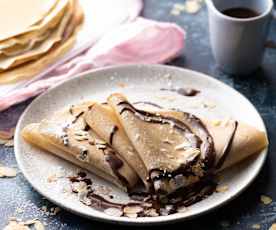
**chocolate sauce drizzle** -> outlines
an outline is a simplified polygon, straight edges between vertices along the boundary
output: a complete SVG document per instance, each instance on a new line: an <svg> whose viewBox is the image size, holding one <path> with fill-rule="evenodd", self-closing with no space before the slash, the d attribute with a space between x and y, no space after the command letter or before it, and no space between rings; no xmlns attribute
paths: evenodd
<svg viewBox="0 0 276 230"><path fill-rule="evenodd" d="M200 93L200 91L192 88L177 88L179 89L169 88L171 89L164 88L159 89L162 91L168 91L175 92L180 95L190 97L195 96Z"/></svg>
<svg viewBox="0 0 276 230"><path fill-rule="evenodd" d="M169 124L173 123L174 127L184 133L186 139L187 139L192 143L196 143L191 147L198 148L200 145L201 141L197 136L187 135L188 134L192 134L191 130L184 124L178 120L171 117L166 117L158 115L145 111L134 108L129 102L125 101L121 101L117 106L124 105L126 106L121 109L120 114L122 114L126 111L130 111L131 112L137 117L143 121L151 123L165 124Z"/></svg>
<svg viewBox="0 0 276 230"><path fill-rule="evenodd" d="M183 207L187 207L197 202L198 202L212 194L215 191L216 185L213 181L208 178L197 183L191 186L184 189L179 190L173 194L167 197L167 201L163 203L156 199L156 196L148 193L130 194L130 198L135 201L124 203L118 203L110 201L98 194L93 191L92 183L91 179L87 178L86 173L80 172L77 176L69 178L72 184L79 182L84 182L87 186L88 194L87 192L86 198L91 202L83 202L84 204L96 209L100 211L104 211L110 208L114 208L121 211L120 216L128 216L124 208L138 207L137 213L137 217L162 216L173 214L178 212L179 208ZM76 194L78 192L73 190Z"/></svg>
<svg viewBox="0 0 276 230"><path fill-rule="evenodd" d="M169 124L173 123L175 128L182 131L187 139L188 139L190 143L196 143L194 148L201 148L201 156L203 160L206 167L206 170L212 168L214 164L215 155L214 152L214 145L213 140L211 136L208 131L199 118L191 114L182 112L187 120L187 124L172 117L164 116L159 115L145 111L137 109L130 104L130 103L126 101L122 101L117 104L119 106L125 106L121 109L120 114L124 113L125 111L129 111L133 113L137 117L142 120L146 122L156 123L163 124ZM186 135L189 134L194 134L191 129L191 126L195 130L199 129L198 135Z"/></svg>
<svg viewBox="0 0 276 230"><path fill-rule="evenodd" d="M230 152L232 148L232 145L235 135L236 132L238 127L238 122L236 121L234 121L234 125L231 135L230 134L228 141L227 139L227 144L225 146L223 150L222 156L218 162L216 166L216 169L218 169L222 166Z"/></svg>
<svg viewBox="0 0 276 230"><path fill-rule="evenodd" d="M101 147L97 147L102 150L106 160L110 166L114 174L115 174L122 184L124 186L125 186L128 190L129 184L125 177L120 174L119 169L123 167L124 164L123 161L118 158L112 148L106 144ZM84 114L84 111L82 111L76 115L75 116L71 123L72 124L76 123L79 118ZM88 150L85 150L80 153L81 160L85 160L85 159L88 154ZM112 145L112 140L114 135L118 128L119 127L114 126L110 137L110 142ZM86 123L84 130L86 131L90 130L90 128ZM73 110L72 110L74 106L71 106L69 110L70 114L74 115L73 114ZM65 132L66 137L67 137L66 141L66 145L68 145L68 136ZM94 104L89 106L90 110ZM66 129L68 129L69 125L68 125ZM93 144L90 141L89 144Z"/></svg>
<svg viewBox="0 0 276 230"><path fill-rule="evenodd" d="M79 118L84 114L84 111L81 111L79 114L75 115L75 117L72 122L72 124L76 123Z"/></svg>
<svg viewBox="0 0 276 230"><path fill-rule="evenodd" d="M115 134L118 129L117 125L116 127L115 125L112 129L109 139L109 142L111 146L113 142L113 138Z"/></svg>
<svg viewBox="0 0 276 230"><path fill-rule="evenodd" d="M115 174L122 184L124 186L128 189L129 189L129 185L127 179L120 174L119 169L123 167L124 163L123 161L116 156L114 152L110 151L103 150L105 154L105 160L109 163L110 167L112 170L114 174Z"/></svg>

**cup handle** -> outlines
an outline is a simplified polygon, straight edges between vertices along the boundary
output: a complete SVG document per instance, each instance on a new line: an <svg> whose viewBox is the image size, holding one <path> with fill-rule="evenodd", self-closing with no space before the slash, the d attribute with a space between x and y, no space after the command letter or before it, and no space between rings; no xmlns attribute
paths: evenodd
<svg viewBox="0 0 276 230"><path fill-rule="evenodd" d="M267 40L265 44L265 47L268 48L276 49L276 42L272 40ZM273 10L272 13L272 17L275 21L276 19L276 10Z"/></svg>

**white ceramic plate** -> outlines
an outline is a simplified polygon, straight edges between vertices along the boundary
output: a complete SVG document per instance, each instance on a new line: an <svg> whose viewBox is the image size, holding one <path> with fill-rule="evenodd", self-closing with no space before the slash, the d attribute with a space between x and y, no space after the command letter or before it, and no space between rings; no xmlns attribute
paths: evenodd
<svg viewBox="0 0 276 230"><path fill-rule="evenodd" d="M126 94L132 102L139 101L150 101L169 108L177 108L212 118L219 118L232 117L250 124L265 131L265 126L259 114L250 102L238 92L226 85L206 75L186 69L157 65L130 65L103 69L81 75L61 84L34 100L25 112L18 123L15 135L15 152L18 164L23 173L32 186L45 197L60 206L79 215L104 221L125 224L149 224L166 223L186 219L197 216L220 206L235 197L251 183L260 171L267 154L267 149L263 153L224 172L221 183L229 187L228 191L221 193L215 193L208 198L189 207L186 212L159 217L146 217L134 219L125 217L114 217L86 206L79 202L76 196L69 191L69 183L66 176L75 174L79 169L71 164L50 154L32 147L21 138L20 132L24 126L30 123L39 121L50 116L58 109L89 99L104 101L111 92L121 92ZM123 202L129 199L126 194L107 182L89 173L89 175L101 191L109 190L114 197L113 201ZM195 97L185 97L169 91L160 91L160 88L169 88L172 87L192 87L202 92ZM63 177L54 182L46 180L55 173Z"/></svg>

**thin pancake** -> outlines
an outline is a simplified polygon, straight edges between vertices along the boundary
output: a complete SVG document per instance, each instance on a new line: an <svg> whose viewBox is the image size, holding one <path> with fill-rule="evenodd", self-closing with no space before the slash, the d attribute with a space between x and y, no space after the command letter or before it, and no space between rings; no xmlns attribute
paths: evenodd
<svg viewBox="0 0 276 230"><path fill-rule="evenodd" d="M26 28L24 32L13 35L16 37L11 37L8 39L4 40L0 42L0 49L6 48L12 46L16 44L24 44L29 42L31 38L36 37L38 37L43 34L49 29L53 28L60 22L65 11L67 6L68 6L70 0L59 0L56 5L42 20L28 28Z"/></svg>
<svg viewBox="0 0 276 230"><path fill-rule="evenodd" d="M87 112L85 116L85 119L87 123L97 134L117 151L120 156L126 160L129 164L136 172L147 188L149 188L149 184L147 180L148 175L145 166L143 162L129 140L124 130L111 107L107 105L103 105L96 102Z"/></svg>
<svg viewBox="0 0 276 230"><path fill-rule="evenodd" d="M100 176L107 174L113 183L122 185L120 187L132 188L137 183L137 177L135 172L130 168L126 162L122 159L103 141L91 130L87 129L86 124L83 119L84 113L87 109L87 107L95 102L85 102L85 103L64 109L54 114L47 119L42 120L38 129L39 137L34 136L34 133L30 132L29 126L25 127L22 132L23 137L25 137L30 142L31 136L36 139L40 138L40 142L36 142L37 145L66 159L71 158L71 162L78 165L82 164L87 169L95 173ZM58 154L52 146L64 152L61 156L59 151ZM100 170L101 174L97 174ZM49 143L49 148L47 145Z"/></svg>
<svg viewBox="0 0 276 230"><path fill-rule="evenodd" d="M11 45L6 47L4 46L6 45L0 43L0 47L2 46L2 48L0 48L0 53L2 56L15 56L23 53L32 49L33 47L46 41L53 33L55 31L59 28L64 24L68 24L69 19L67 17L71 17L76 8L76 1L74 0L70 0L68 5L64 11L64 12L61 19L58 23L58 24L50 28L43 33L39 33L33 34L35 33L29 33L25 35L19 36L18 37L13 39L13 41L17 43L13 44L11 41L10 44L6 44L7 45Z"/></svg>
<svg viewBox="0 0 276 230"><path fill-rule="evenodd" d="M62 40L66 25L67 27L68 25L70 20L73 15L75 9L74 8L73 1L69 1L72 3L67 11L64 16L58 27L53 30L50 36L46 40L39 43L34 47L30 47L30 50L28 50L19 55L8 57L5 55L1 55L0 58L0 70L6 70L17 66L24 63L38 58L44 54L52 48L54 44Z"/></svg>
<svg viewBox="0 0 276 230"><path fill-rule="evenodd" d="M79 18L75 18L71 23L74 23L75 27L72 35L68 35L68 32L66 28L65 35L70 37L67 38L60 44L55 45L48 53L36 61L31 62L17 67L13 69L0 73L0 84L9 84L23 80L29 79L30 78L34 76L51 64L56 61L72 48L76 40L76 37L77 33L81 26L81 24L83 20L83 14L81 9L80 7L77 14Z"/></svg>
<svg viewBox="0 0 276 230"><path fill-rule="evenodd" d="M214 121L202 118L201 120L211 135L214 141L215 153L216 157L215 162L215 168L219 171L232 166L244 160L253 155L261 152L268 144L267 135L266 137L265 133L243 122L238 122L234 120L216 120ZM170 116L183 122L187 124L187 113L179 111L170 111L156 110L154 111L166 116Z"/></svg>
<svg viewBox="0 0 276 230"><path fill-rule="evenodd" d="M33 25L35 24L45 17L48 13L56 4L57 0L23 0L25 1L17 0L4 0L0 2L0 19L1 23L0 32L0 40L4 40L25 32Z"/></svg>
<svg viewBox="0 0 276 230"><path fill-rule="evenodd" d="M201 124L196 117L190 117L191 120L198 130L200 125L200 132L206 132L201 138L195 134L193 130L188 127L185 123L171 117L136 109L134 106L132 106L122 94L112 94L108 99L108 104L112 107L116 114L129 139L145 165L149 178L152 183L155 192L161 196L165 196L177 190L188 186L198 181L207 175L213 164L214 148L212 139L208 132ZM202 137L209 136L206 140Z"/></svg>

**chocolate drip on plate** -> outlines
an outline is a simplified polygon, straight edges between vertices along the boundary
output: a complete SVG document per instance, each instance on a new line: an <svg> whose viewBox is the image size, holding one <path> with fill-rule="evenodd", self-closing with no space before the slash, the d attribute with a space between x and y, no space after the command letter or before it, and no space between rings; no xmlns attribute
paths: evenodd
<svg viewBox="0 0 276 230"><path fill-rule="evenodd" d="M106 199L102 196L96 193L91 186L93 184L91 179L87 178L86 173L80 173L75 177L71 177L69 178L72 184L80 182L84 182L87 186L87 193L85 199L80 201L85 204L100 211L107 213L106 210L111 209L116 209L116 216L125 216L137 218L138 217L149 217L164 216L172 214L179 212L181 208L190 206L191 205L202 200L210 195L215 191L216 185L211 178L207 178L187 188L180 190L173 194L167 197L166 202L160 202L155 195L152 195L147 193L133 194L128 194L134 201L129 202L125 203L119 203L110 201ZM78 194L78 191L72 191Z"/></svg>
<svg viewBox="0 0 276 230"><path fill-rule="evenodd" d="M180 95L190 97L195 96L200 93L200 91L192 88L180 88L176 89L172 88L170 89L164 88L159 89L162 91L168 91L175 92Z"/></svg>

